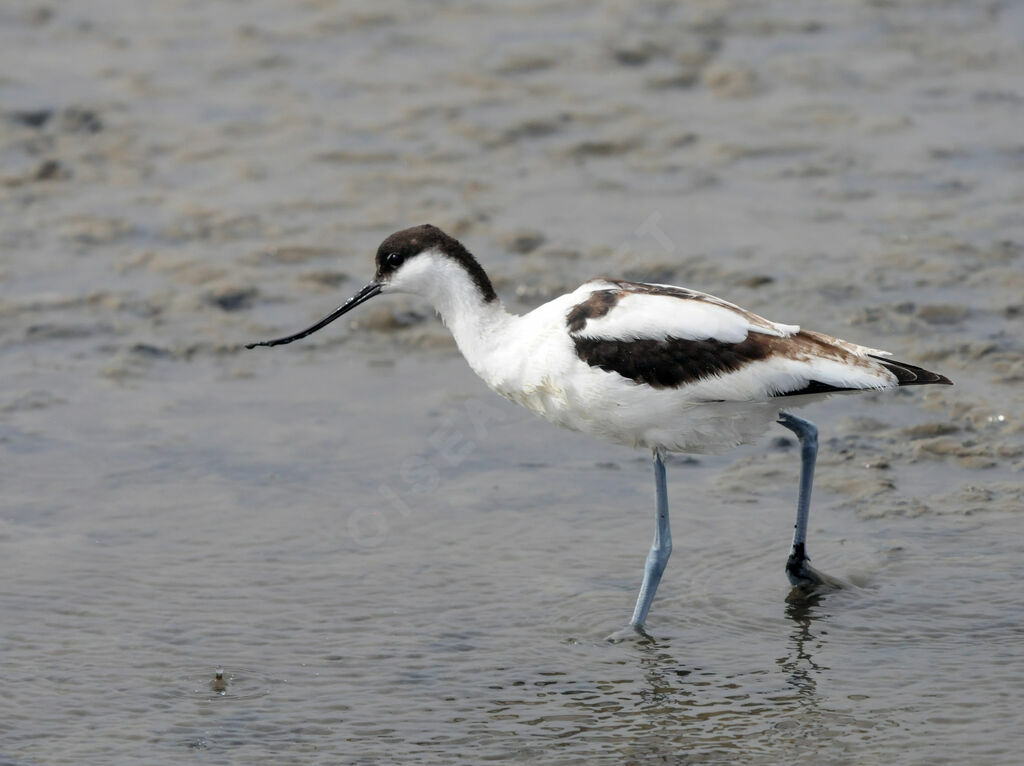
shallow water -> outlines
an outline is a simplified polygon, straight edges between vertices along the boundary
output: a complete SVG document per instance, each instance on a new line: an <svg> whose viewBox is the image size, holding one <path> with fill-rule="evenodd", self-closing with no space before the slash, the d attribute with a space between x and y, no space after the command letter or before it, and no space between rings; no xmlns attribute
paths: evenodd
<svg viewBox="0 0 1024 766"><path fill-rule="evenodd" d="M474 763L503 760L533 763L1015 763L1024 740L1022 551L1024 210L1021 68L1024 7L1016 3L789 4L783 9L738 2L617 6L574 3L433 6L373 2L139 4L110 0L86 5L11 3L0 9L0 592L0 763ZM457 234L485 263L510 307L521 311L598 273L681 283L724 296L770 317L840 335L949 374L956 387L837 398L806 410L823 434L809 542L815 565L848 583L841 591L793 599L782 572L795 505L798 455L784 430L723 457L673 458L668 468L675 550L649 621L653 644L605 642L629 617L652 529L653 491L648 457L554 429L485 391L424 305L392 296L294 347L242 353L238 343L298 329L327 312L365 282L376 243L391 230L427 219Z"/></svg>

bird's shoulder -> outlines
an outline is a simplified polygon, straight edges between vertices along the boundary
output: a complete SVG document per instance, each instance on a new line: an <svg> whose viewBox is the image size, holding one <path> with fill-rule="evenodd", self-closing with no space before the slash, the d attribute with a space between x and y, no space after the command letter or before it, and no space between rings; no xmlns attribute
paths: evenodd
<svg viewBox="0 0 1024 766"><path fill-rule="evenodd" d="M585 283L572 293L565 319L567 331L574 337L663 340L669 338L704 340L709 339L735 343L744 340L750 332L779 337L787 337L799 332L799 326L776 323L713 295L684 287L604 278L598 278Z"/></svg>

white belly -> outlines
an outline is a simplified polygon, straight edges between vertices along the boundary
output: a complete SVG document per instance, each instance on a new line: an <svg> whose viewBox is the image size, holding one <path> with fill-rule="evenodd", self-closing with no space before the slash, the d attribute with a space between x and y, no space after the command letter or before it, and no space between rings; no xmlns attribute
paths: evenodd
<svg viewBox="0 0 1024 766"><path fill-rule="evenodd" d="M744 402L695 402L687 391L667 388L658 389L579 363L574 370L557 381L549 375L531 381L521 380L514 385L509 381L493 386L503 396L557 425L619 444L678 452L714 454L759 437L774 423L782 406L779 400ZM785 401L785 407L798 406L818 397L795 397Z"/></svg>

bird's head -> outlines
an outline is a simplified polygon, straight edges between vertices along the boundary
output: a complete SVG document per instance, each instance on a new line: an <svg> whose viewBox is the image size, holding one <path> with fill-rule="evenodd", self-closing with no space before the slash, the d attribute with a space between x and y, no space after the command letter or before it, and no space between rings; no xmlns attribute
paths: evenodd
<svg viewBox="0 0 1024 766"><path fill-rule="evenodd" d="M373 280L321 321L296 334L272 340L246 344L246 348L282 345L305 337L317 331L368 300L382 293L408 293L426 298L436 306L454 292L466 293L465 298L489 303L498 299L489 280L479 264L460 242L433 225L425 224L398 231L386 238L378 248L375 259L376 269Z"/></svg>

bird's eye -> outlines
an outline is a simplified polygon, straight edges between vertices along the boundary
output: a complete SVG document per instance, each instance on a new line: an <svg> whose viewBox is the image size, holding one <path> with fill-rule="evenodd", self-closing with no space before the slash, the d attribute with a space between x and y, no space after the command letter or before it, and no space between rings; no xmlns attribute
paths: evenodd
<svg viewBox="0 0 1024 766"><path fill-rule="evenodd" d="M394 252L387 255L385 260L387 265L392 268L396 268L400 266L404 259L402 255Z"/></svg>

